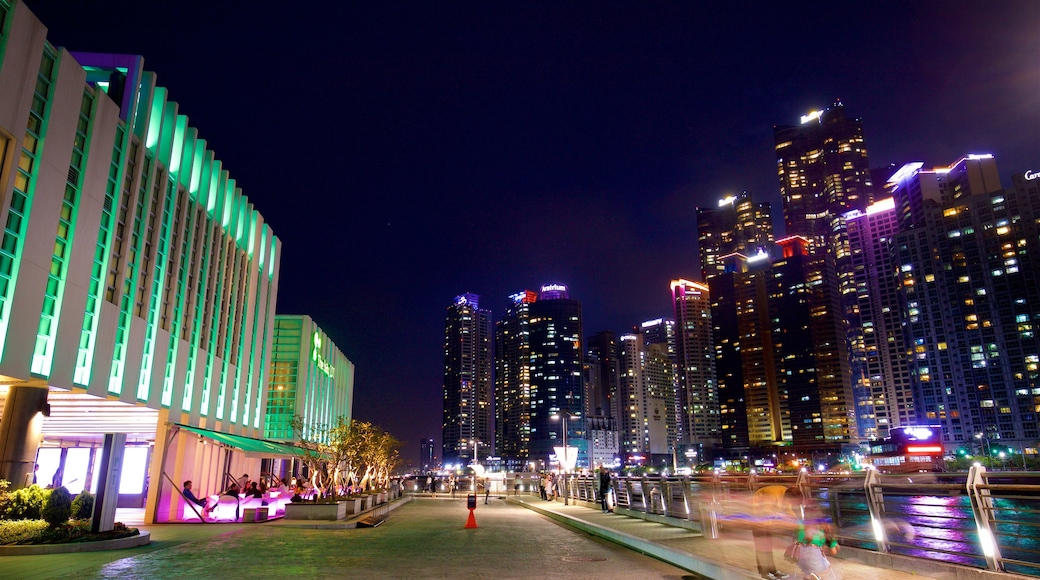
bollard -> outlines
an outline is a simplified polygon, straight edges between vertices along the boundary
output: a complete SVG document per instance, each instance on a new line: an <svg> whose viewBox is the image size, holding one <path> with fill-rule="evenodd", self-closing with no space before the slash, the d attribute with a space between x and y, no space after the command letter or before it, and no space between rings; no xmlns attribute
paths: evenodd
<svg viewBox="0 0 1040 580"><path fill-rule="evenodd" d="M474 510L476 509L477 501L477 497L474 493L467 496L467 505L469 512L468 518L464 528L469 529L478 527L475 519Z"/></svg>

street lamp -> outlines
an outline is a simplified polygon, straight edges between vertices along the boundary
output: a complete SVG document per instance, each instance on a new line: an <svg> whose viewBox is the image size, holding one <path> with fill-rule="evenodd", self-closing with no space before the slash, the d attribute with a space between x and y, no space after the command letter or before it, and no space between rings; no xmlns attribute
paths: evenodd
<svg viewBox="0 0 1040 580"><path fill-rule="evenodd" d="M985 454L989 459L992 463L992 453L991 444L988 437L983 433L976 433L975 438L981 441L985 450Z"/></svg>
<svg viewBox="0 0 1040 580"><path fill-rule="evenodd" d="M565 506L570 504L567 491L566 464L569 454L567 439L568 435L568 420L571 415L570 411L562 410L558 414L551 416L554 420L562 417L563 435L563 459L560 460L561 470L563 477L563 487L562 491L565 499Z"/></svg>

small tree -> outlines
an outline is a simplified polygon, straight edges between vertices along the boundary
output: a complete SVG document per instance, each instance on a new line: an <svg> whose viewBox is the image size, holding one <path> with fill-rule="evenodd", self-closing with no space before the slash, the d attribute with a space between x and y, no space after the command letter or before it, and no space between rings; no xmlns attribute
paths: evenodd
<svg viewBox="0 0 1040 580"><path fill-rule="evenodd" d="M52 490L42 510L42 517L52 528L56 528L69 521L72 510L72 497L69 491L63 486Z"/></svg>
<svg viewBox="0 0 1040 580"><path fill-rule="evenodd" d="M94 501L94 495L84 489L73 501L71 508L72 512L71 516L73 519L84 520L92 517Z"/></svg>

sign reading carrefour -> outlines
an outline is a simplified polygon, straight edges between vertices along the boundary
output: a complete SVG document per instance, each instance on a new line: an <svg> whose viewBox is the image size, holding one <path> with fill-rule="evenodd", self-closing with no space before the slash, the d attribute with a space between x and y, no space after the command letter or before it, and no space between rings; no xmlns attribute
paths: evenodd
<svg viewBox="0 0 1040 580"><path fill-rule="evenodd" d="M1027 170L1024 175L1024 179L1027 180L1034 180L1038 178L1040 178L1040 172L1035 172L1031 170Z"/></svg>
<svg viewBox="0 0 1040 580"><path fill-rule="evenodd" d="M321 354L322 346L322 338L319 332L313 332L312 341L312 360L316 362L318 368L330 378L334 378L335 371L335 367L327 362Z"/></svg>

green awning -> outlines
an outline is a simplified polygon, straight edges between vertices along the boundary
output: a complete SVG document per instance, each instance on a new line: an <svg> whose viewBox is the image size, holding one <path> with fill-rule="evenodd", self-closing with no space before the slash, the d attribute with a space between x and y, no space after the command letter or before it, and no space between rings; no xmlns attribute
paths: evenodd
<svg viewBox="0 0 1040 580"><path fill-rule="evenodd" d="M226 433L175 423L175 425L180 428L229 446L239 449L251 456L270 457L278 456L301 457L306 454L304 449L291 445Z"/></svg>

